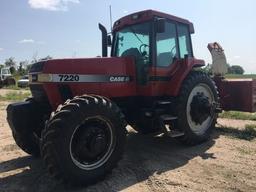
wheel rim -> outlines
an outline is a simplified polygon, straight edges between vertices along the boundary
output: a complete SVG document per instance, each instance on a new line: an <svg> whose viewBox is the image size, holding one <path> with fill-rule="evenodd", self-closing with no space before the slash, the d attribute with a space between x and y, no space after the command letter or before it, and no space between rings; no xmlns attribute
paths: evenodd
<svg viewBox="0 0 256 192"><path fill-rule="evenodd" d="M186 108L187 121L191 129L195 134L200 135L204 134L209 127L210 127L212 123L214 118L214 114L211 113L211 107L214 102L214 96L213 92L210 87L206 84L200 83L192 89L189 95ZM192 115L196 112L199 118L198 120L194 120L197 119ZM197 101L200 100L199 103L195 104L195 101ZM200 105L205 105L203 106Z"/></svg>
<svg viewBox="0 0 256 192"><path fill-rule="evenodd" d="M113 130L109 121L100 116L96 116L85 119L83 123L76 127L72 135L70 142L70 154L71 158L75 165L82 169L86 170L90 170L95 169L103 165L110 157L114 149L115 145L115 140L113 134Z"/></svg>

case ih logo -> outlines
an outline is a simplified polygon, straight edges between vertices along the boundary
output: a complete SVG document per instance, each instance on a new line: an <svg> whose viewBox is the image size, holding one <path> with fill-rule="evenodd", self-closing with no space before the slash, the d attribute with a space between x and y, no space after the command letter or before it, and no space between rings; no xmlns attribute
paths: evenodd
<svg viewBox="0 0 256 192"><path fill-rule="evenodd" d="M130 81L130 77L128 76L112 76L109 78L110 82L126 82Z"/></svg>

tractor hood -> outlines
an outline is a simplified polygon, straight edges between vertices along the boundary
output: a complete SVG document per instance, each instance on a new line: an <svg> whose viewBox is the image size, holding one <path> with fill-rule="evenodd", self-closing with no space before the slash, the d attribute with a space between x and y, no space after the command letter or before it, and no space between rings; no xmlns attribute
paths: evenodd
<svg viewBox="0 0 256 192"><path fill-rule="evenodd" d="M92 58L60 59L56 59L38 62L33 65L30 70L30 83L49 82L66 82L64 83L73 82L96 82L119 81L126 81L130 80L135 73L135 67L133 58L128 57L122 58L113 57L111 58Z"/></svg>
<svg viewBox="0 0 256 192"><path fill-rule="evenodd" d="M32 65L29 74L29 85L33 98L40 103L49 103L54 110L60 104L65 102L66 100L78 95L93 94L105 96L110 98L131 96L136 93L135 82L136 82L135 75L135 68L134 59L130 57L120 58L109 58L106 57L102 58L93 58L59 59L48 60L39 62Z"/></svg>

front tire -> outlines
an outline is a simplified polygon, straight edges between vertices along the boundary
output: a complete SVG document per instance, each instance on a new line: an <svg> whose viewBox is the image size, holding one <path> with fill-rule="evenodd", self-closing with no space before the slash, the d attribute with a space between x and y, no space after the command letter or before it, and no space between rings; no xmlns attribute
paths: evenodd
<svg viewBox="0 0 256 192"><path fill-rule="evenodd" d="M218 94L217 89L214 83L208 75L200 71L192 71L184 81L178 98L177 107L177 115L178 119L177 122L177 126L184 134L183 136L176 138L183 143L190 145L194 145L200 143L209 139L211 133L215 126L217 117L217 113L215 112L215 108L218 103Z"/></svg>
<svg viewBox="0 0 256 192"><path fill-rule="evenodd" d="M42 137L41 150L42 156L51 175L57 179L67 183L82 185L86 185L94 183L100 180L115 167L122 155L124 148L126 137L126 123L120 110L114 103L107 99L99 96L94 96L84 95L86 96L76 97L72 100L68 100L63 106L58 107L57 111L51 117L42 133Z"/></svg>

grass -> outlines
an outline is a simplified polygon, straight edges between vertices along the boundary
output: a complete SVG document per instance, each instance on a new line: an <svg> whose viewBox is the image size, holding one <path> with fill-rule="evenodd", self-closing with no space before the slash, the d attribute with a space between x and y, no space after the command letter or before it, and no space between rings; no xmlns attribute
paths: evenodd
<svg viewBox="0 0 256 192"><path fill-rule="evenodd" d="M256 125L254 124L247 124L245 127L245 129L240 129L229 127L223 126L216 129L221 132L230 137L240 139L251 141L252 140L255 138L256 138Z"/></svg>
<svg viewBox="0 0 256 192"><path fill-rule="evenodd" d="M219 115L220 118L226 118L235 119L248 120L252 120L256 121L256 113L243 112L235 111L225 111L220 114Z"/></svg>
<svg viewBox="0 0 256 192"><path fill-rule="evenodd" d="M23 88L21 88L16 85L12 85L10 86L4 86L5 89L16 90L29 90L29 87Z"/></svg>
<svg viewBox="0 0 256 192"><path fill-rule="evenodd" d="M242 79L251 78L249 79L253 78L251 79L256 79L256 74L246 74L242 75L236 74L227 74L226 73L225 78L230 79Z"/></svg>
<svg viewBox="0 0 256 192"><path fill-rule="evenodd" d="M256 150L254 149L245 148L243 147L244 148L240 147L236 147L237 150L240 154L245 155L252 155L256 154Z"/></svg>
<svg viewBox="0 0 256 192"><path fill-rule="evenodd" d="M31 93L29 92L25 92L25 93L20 91L18 92L12 92L5 94L7 95L1 96L0 94L0 101L21 101L25 99L30 96L31 96Z"/></svg>

